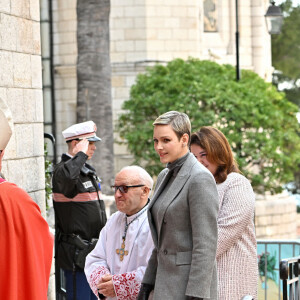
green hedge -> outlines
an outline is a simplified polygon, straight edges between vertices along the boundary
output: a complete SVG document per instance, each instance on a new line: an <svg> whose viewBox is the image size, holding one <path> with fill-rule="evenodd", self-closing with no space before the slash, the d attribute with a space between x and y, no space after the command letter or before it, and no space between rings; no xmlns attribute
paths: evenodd
<svg viewBox="0 0 300 300"><path fill-rule="evenodd" d="M242 77L238 83L235 79L235 67L228 65L220 65L210 61L204 61L191 58L186 61L179 59L174 60L165 65L158 65L147 69L145 73L138 75L136 82L131 88L129 100L125 101L123 106L124 112L119 118L118 129L123 143L127 144L130 151L134 156L136 164L142 165L153 175L157 175L163 167L154 151L152 138L153 130L152 122L161 114L171 110L175 110L187 113L191 120L193 132L197 130L202 126L209 125L219 128L228 138L242 171L252 183L255 190L260 193L267 191L274 193L280 192L283 184L293 180L293 174L300 162L300 150L299 125L296 118L298 107L287 100L284 93L279 93L272 84L266 82L255 73L247 70L242 70Z"/></svg>

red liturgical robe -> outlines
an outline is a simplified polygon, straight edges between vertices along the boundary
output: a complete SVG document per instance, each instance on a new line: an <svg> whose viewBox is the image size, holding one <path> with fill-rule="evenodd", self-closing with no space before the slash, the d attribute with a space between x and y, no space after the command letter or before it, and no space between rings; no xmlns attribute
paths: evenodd
<svg viewBox="0 0 300 300"><path fill-rule="evenodd" d="M46 300L53 252L53 235L50 233L48 224L42 216L39 207L30 197L25 191L15 185L0 178L0 298L8 300Z"/></svg>

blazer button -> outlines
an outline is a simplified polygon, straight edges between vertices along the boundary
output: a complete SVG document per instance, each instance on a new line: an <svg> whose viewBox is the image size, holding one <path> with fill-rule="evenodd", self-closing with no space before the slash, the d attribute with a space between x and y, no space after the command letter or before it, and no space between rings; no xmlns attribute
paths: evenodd
<svg viewBox="0 0 300 300"><path fill-rule="evenodd" d="M168 254L168 251L166 249L162 252L166 255Z"/></svg>
<svg viewBox="0 0 300 300"><path fill-rule="evenodd" d="M166 219L163 219L163 223L166 224L167 223Z"/></svg>

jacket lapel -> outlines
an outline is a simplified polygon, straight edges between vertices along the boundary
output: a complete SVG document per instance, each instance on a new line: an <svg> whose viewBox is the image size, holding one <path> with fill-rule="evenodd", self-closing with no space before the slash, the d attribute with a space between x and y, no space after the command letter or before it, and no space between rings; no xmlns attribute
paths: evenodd
<svg viewBox="0 0 300 300"><path fill-rule="evenodd" d="M161 174L161 178L159 175L156 185L157 183L157 188L156 186L155 191L151 200L149 204L148 211L148 216L149 224L152 234L153 240L156 247L158 244L158 237L157 232L152 215L150 211L153 205L157 199L158 195L160 194L163 189L165 185L163 184L167 177L169 173L168 169L163 169L165 170L161 171L165 173Z"/></svg>
<svg viewBox="0 0 300 300"><path fill-rule="evenodd" d="M187 159L180 169L174 180L172 184L165 195L161 205L160 209L164 211L159 215L163 216L157 221L158 225L157 232L155 229L154 223L150 212L148 212L149 221L153 233L155 233L154 239L157 247L158 243L158 237L160 236L160 232L164 217L167 209L184 186L186 182L190 176L190 171L193 166L197 161L193 155L190 153ZM149 207L149 211L160 194L162 190L166 186L162 183L165 181L167 175L165 175L161 182L161 183L154 195Z"/></svg>
<svg viewBox="0 0 300 300"><path fill-rule="evenodd" d="M149 208L150 210L157 199L158 195L160 195L160 194L165 186L164 183L169 173L168 169L165 169L161 172L165 172L161 175L161 178L159 177L156 184L158 186L155 189L155 191L151 200L149 204Z"/></svg>
<svg viewBox="0 0 300 300"><path fill-rule="evenodd" d="M170 204L171 204L182 189L186 183L190 176L190 171L192 167L194 164L191 159L195 157L193 155L189 155L187 159L180 169L173 182L166 193L162 202L161 208L162 212L160 215L162 217L158 221L159 226L158 230L159 232L158 236L160 236L160 231L163 221L166 212Z"/></svg>

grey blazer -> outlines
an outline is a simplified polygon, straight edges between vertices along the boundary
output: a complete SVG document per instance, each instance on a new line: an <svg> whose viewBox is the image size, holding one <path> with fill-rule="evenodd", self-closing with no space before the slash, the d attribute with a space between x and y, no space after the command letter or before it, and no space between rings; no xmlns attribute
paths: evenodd
<svg viewBox="0 0 300 300"><path fill-rule="evenodd" d="M151 209L164 186L163 182L169 170L165 169L159 174L154 194L149 206L148 215L150 227L155 246L150 259L142 282L155 285L154 290L154 300L184 300L189 296L217 300L217 281L216 262L215 258L217 245L217 221L219 202L215 181L211 173L196 160L194 156L190 153L164 197L161 207L164 211L162 219L155 221L159 225L157 229L154 222L155 216L151 214Z"/></svg>

